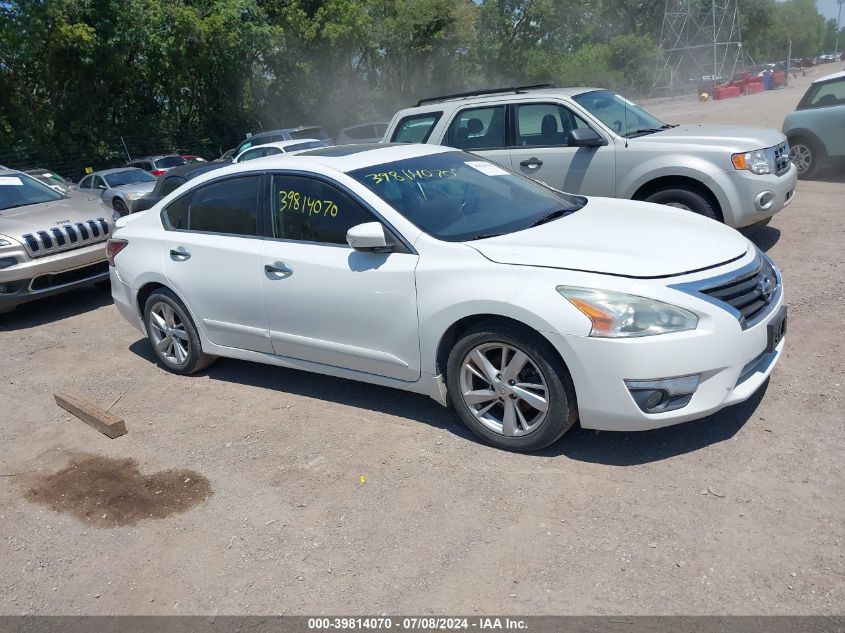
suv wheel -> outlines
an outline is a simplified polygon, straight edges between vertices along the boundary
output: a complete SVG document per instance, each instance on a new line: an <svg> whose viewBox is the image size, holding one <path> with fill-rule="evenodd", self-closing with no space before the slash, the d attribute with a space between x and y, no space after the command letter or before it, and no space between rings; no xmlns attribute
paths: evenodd
<svg viewBox="0 0 845 633"><path fill-rule="evenodd" d="M185 307L175 294L166 289L159 289L152 293L146 303L144 311L144 320L149 340L158 359L170 371L177 374L187 375L203 369L212 363L217 357L203 353L198 332Z"/></svg>
<svg viewBox="0 0 845 633"><path fill-rule="evenodd" d="M715 209L708 199L700 193L694 189L681 186L660 189L650 194L645 201L674 207L690 211L715 220L719 219Z"/></svg>
<svg viewBox="0 0 845 633"><path fill-rule="evenodd" d="M790 159L796 167L798 179L809 179L815 176L819 169L820 164L818 151L813 143L803 138L798 138L789 141L790 149Z"/></svg>
<svg viewBox="0 0 845 633"><path fill-rule="evenodd" d="M532 451L546 447L561 437L578 420L574 387L568 371L559 360L548 342L535 332L506 323L486 321L469 330L453 347L447 364L447 385L451 403L466 426L482 439L500 448L517 451Z"/></svg>

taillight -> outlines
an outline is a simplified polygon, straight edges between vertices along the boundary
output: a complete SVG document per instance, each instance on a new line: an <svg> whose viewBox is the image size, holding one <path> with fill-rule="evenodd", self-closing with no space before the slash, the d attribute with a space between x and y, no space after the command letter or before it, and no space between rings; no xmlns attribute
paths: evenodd
<svg viewBox="0 0 845 633"><path fill-rule="evenodd" d="M113 267L115 266L114 257L128 245L128 241L123 239L109 239L106 246L108 264Z"/></svg>
<svg viewBox="0 0 845 633"><path fill-rule="evenodd" d="M165 169L154 169L151 173L152 175L157 177L167 172L167 170Z"/></svg>

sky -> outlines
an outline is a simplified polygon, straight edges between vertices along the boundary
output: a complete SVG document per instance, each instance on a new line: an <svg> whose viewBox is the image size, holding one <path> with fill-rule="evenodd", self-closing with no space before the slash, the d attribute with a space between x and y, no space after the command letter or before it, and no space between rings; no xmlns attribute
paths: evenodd
<svg viewBox="0 0 845 633"><path fill-rule="evenodd" d="M839 8L836 0L816 0L817 7L820 13L827 18L837 19L838 11ZM844 24L845 22L845 6L843 6L843 16L842 18Z"/></svg>

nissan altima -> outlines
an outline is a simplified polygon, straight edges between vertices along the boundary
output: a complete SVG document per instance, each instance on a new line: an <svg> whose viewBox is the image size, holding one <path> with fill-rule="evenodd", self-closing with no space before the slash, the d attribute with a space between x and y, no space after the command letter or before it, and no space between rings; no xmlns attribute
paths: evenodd
<svg viewBox="0 0 845 633"><path fill-rule="evenodd" d="M324 148L229 166L204 174L179 187L147 211L120 219L108 247L113 297L121 314L147 337L160 363L175 374L198 372L220 356L284 366L426 394L453 410L474 433L495 446L518 451L537 450L556 441L579 420L584 428L622 431L652 429L698 418L747 399L767 380L783 350L786 316L781 275L773 262L738 232L715 221L665 206L617 199L590 198L566 194L473 155L432 145L355 145Z"/></svg>

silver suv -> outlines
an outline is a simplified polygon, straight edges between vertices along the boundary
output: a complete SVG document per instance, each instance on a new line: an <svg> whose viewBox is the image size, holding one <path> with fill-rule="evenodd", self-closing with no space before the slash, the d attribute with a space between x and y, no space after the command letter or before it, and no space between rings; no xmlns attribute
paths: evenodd
<svg viewBox="0 0 845 633"><path fill-rule="evenodd" d="M108 283L109 272L106 258L105 243L113 229L110 213L101 203L87 200L85 196L74 192L64 195L33 178L18 171L0 169L0 313L12 310L19 304L91 283Z"/></svg>
<svg viewBox="0 0 845 633"><path fill-rule="evenodd" d="M546 85L473 92L421 100L416 106L399 111L391 120L384 141L439 144L471 151L561 190L586 195L643 200L687 209L737 228L765 222L791 202L797 180L786 137L777 130L692 124L676 125L666 124L628 100L608 90L592 88L558 88Z"/></svg>

